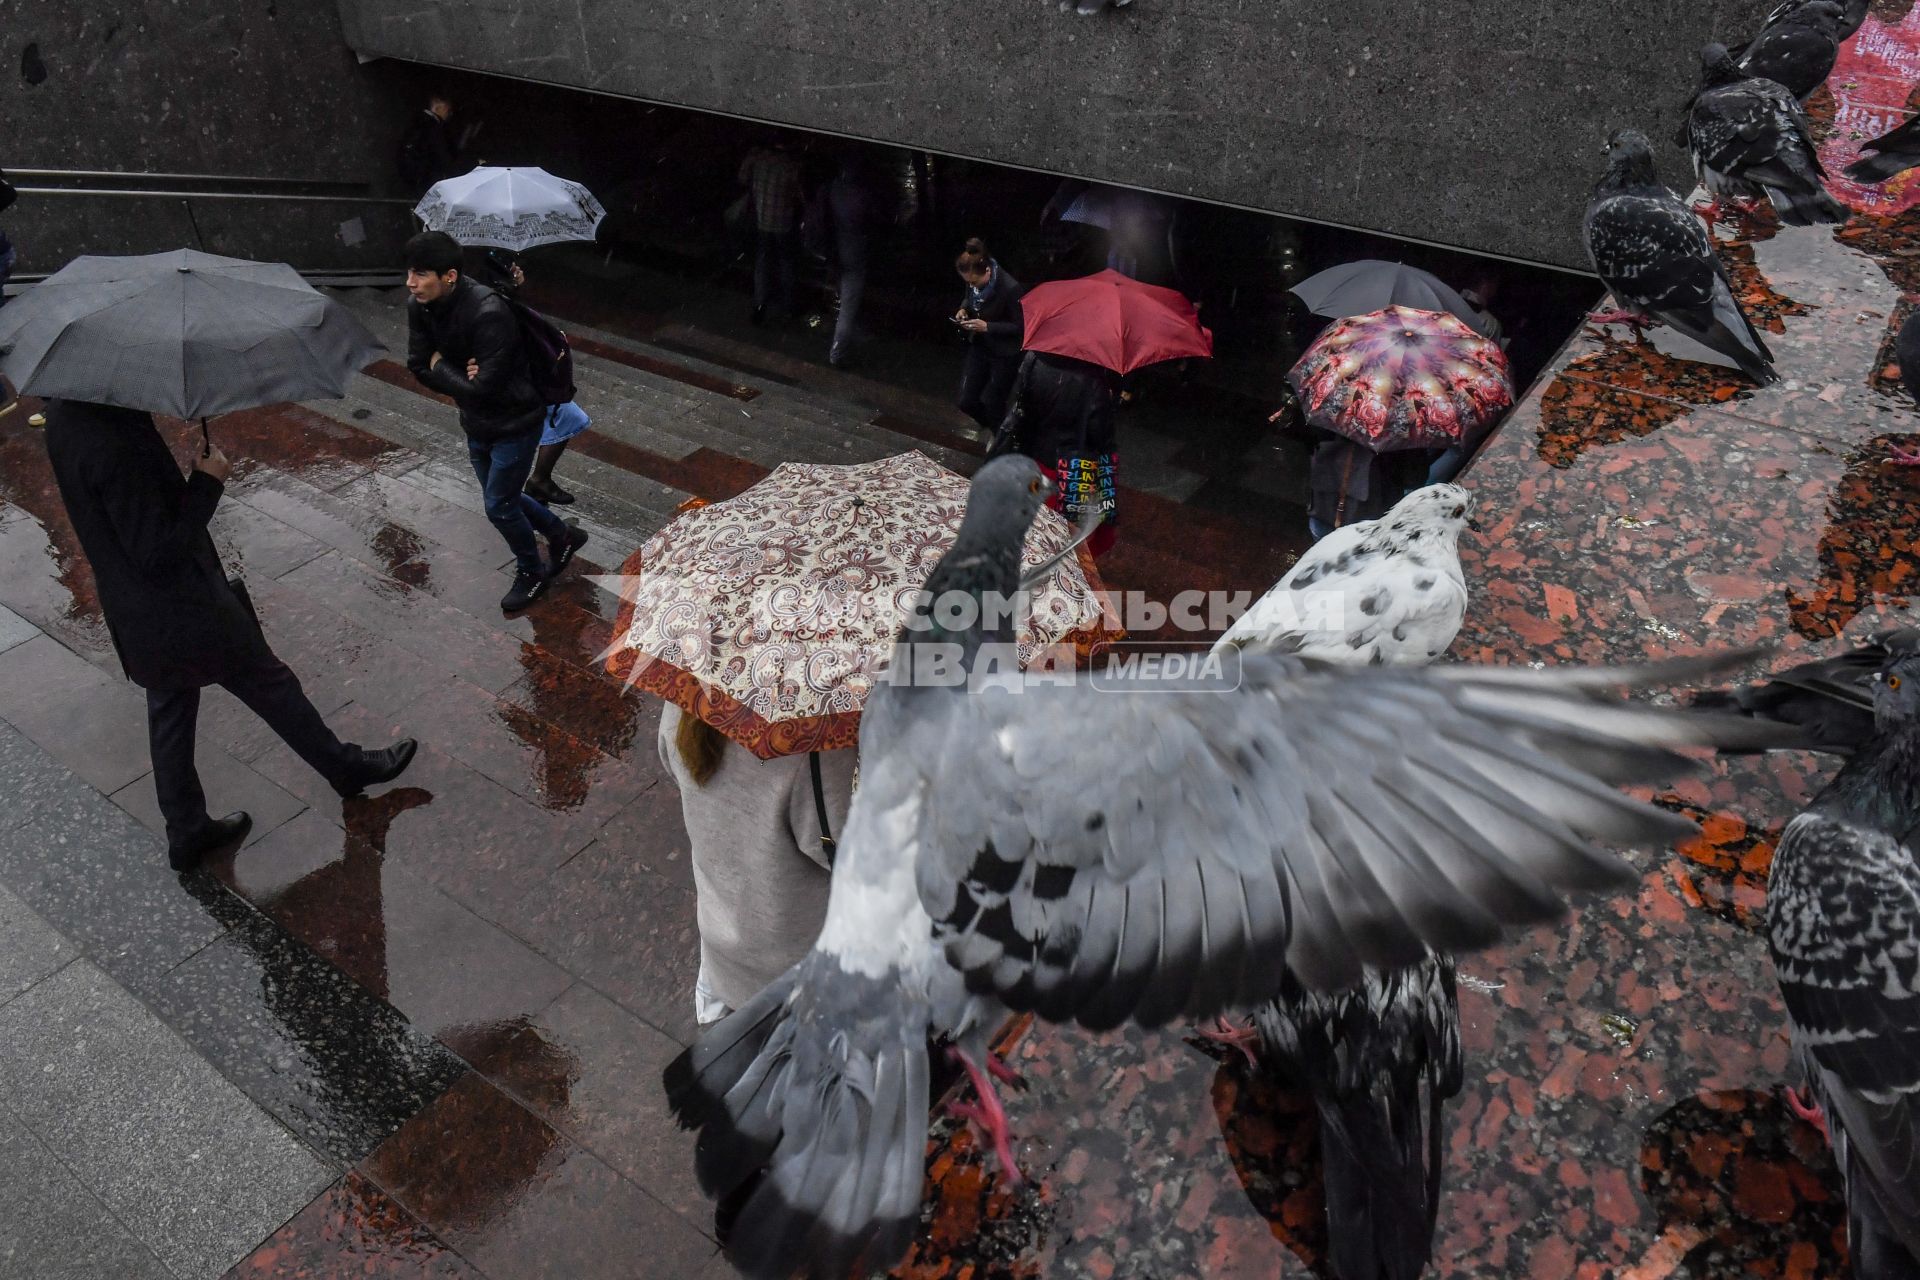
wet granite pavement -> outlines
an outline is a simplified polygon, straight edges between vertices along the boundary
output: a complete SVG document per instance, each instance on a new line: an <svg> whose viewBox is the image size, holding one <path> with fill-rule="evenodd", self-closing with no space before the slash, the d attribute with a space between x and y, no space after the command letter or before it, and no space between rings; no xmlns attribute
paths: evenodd
<svg viewBox="0 0 1920 1280"><path fill-rule="evenodd" d="M357 380L347 400L225 416L215 426L239 466L214 528L275 643L342 734L374 743L406 731L424 744L402 786L343 804L224 693L207 695L199 754L210 797L258 819L248 846L199 875L166 872L145 758L143 699L121 677L26 407L0 420L0 777L15 798L0 826L0 1178L37 1210L0 1227L0 1258L26 1258L34 1276L703 1277L730 1275L656 1080L692 1033L693 901L677 802L653 752L654 706L621 691L596 660L613 635L614 600L578 579L517 620L497 613L506 553L481 515L450 411L388 364ZM1625 660L1748 641L1815 650L1906 608L1920 574L1920 475L1883 462L1886 442L1920 435L1913 404L1888 370L1891 337L1919 283L1920 180L1902 180L1845 229L1779 229L1763 216L1721 230L1720 247L1787 380L1764 391L1685 358L1672 335L1578 334L1469 472L1486 527L1465 548L1476 603L1455 654L1494 661ZM1807 758L1724 765L1662 797L1704 819L1705 836L1678 851L1639 855L1641 888L1462 965L1468 1087L1453 1107L1436 1277L1841 1276L1844 1230L1831 1160L1776 1098L1787 1049L1759 928L1772 838L1820 776ZM1301 1099L1178 1036L1015 1028L1009 1054L1032 1087L1009 1102L1027 1184L1011 1187L949 1121L936 1125L925 1231L902 1277L1217 1277L1314 1275L1323 1240L1313 1126ZM734 493L783 458L848 462L915 446L964 469L979 446L943 405L724 334L662 329L640 310L555 290L582 353L582 401L599 422L563 464L597 566L616 566L687 497ZM1123 538L1101 570L1117 590L1265 587L1302 545L1279 454L1253 430L1221 423L1235 449L1135 436ZM1815 98L1836 168L1857 138L1904 118L1920 16L1881 3L1833 92ZM399 317L390 296L346 296L391 343ZM63 1026L112 1032L126 1052L67 1044ZM183 459L193 431L168 424Z"/></svg>

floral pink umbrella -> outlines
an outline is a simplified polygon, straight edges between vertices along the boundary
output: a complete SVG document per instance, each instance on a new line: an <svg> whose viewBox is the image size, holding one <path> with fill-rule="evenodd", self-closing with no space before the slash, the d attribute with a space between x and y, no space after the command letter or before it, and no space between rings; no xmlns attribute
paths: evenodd
<svg viewBox="0 0 1920 1280"><path fill-rule="evenodd" d="M1514 395L1506 356L1497 344L1481 336L1451 314L1395 306L1335 323L1309 348L1287 376L1310 423L1379 452L1451 446L1487 426L1513 405Z"/></svg>

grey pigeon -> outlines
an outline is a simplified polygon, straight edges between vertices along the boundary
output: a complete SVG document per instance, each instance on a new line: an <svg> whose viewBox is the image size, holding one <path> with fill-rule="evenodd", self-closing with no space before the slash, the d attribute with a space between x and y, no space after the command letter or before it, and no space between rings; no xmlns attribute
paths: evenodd
<svg viewBox="0 0 1920 1280"><path fill-rule="evenodd" d="M1658 181L1649 140L1636 130L1620 130L1608 138L1608 171L1596 188L1584 220L1589 259L1621 308L1595 318L1601 323L1625 320L1639 327L1654 321L1665 323L1731 360L1749 377L1762 384L1777 381L1770 352L1734 299L1729 278L1704 226L1678 195Z"/></svg>
<svg viewBox="0 0 1920 1280"><path fill-rule="evenodd" d="M1334 1280L1417 1280L1431 1259L1443 1167L1444 1104L1463 1084L1455 971L1452 957L1429 955L1410 966L1384 971L1368 966L1357 986L1333 993L1311 991L1287 973L1275 998L1254 1010L1250 1030L1227 1024L1205 1036L1241 1047L1252 1061L1272 1064L1313 1099L1319 1123L1330 1269ZM1380 520L1342 527L1320 541L1218 643L1246 651L1288 652L1344 665L1424 665L1443 654L1458 633L1468 601L1456 541L1472 510L1472 495L1455 485L1416 489ZM1315 610L1317 592L1345 605L1340 611Z"/></svg>
<svg viewBox="0 0 1920 1280"><path fill-rule="evenodd" d="M1920 863L1916 863L1915 840L1920 833L1920 655L1900 654L1887 663L1875 687L1875 734L1782 834L1770 870L1767 907L1769 944L1789 1022L1796 1065L1813 1097L1813 1108L1790 1095L1795 1110L1826 1127L1846 1188L1852 1273L1863 1280L1909 1280L1920 1275Z"/></svg>
<svg viewBox="0 0 1920 1280"><path fill-rule="evenodd" d="M1253 1021L1263 1055L1312 1098L1319 1122L1327 1223L1329 1269L1335 1280L1418 1280L1431 1258L1444 1168L1445 1103L1461 1091L1463 1071L1455 966L1451 958L1434 956L1418 964L1389 971L1367 969L1359 987L1338 994L1312 993L1288 975L1277 998L1255 1011Z"/></svg>
<svg viewBox="0 0 1920 1280"><path fill-rule="evenodd" d="M1872 184L1884 182L1920 164L1920 116L1913 116L1887 133L1862 143L1862 156L1844 169L1846 176L1857 182Z"/></svg>
<svg viewBox="0 0 1920 1280"><path fill-rule="evenodd" d="M1762 681L1731 689L1701 691L1690 700L1693 707L1721 711L1797 726L1805 732L1807 749L1843 756L1851 755L1875 735L1874 698L1880 671L1893 656L1920 653L1920 630L1901 626L1874 633L1866 643L1837 655L1793 666Z"/></svg>
<svg viewBox="0 0 1920 1280"><path fill-rule="evenodd" d="M1050 487L1032 461L1009 454L979 468L958 535L933 572L862 715L862 779L840 839L825 923L809 956L706 1034L665 1072L670 1102L684 1123L701 1128L696 1165L704 1188L740 1204L730 1235L736 1263L751 1277L846 1275L851 1263L884 1270L905 1250L917 1218L928 1107L927 1034L955 1035L971 1059L998 1003L1095 1028L1211 1016L1271 999L1284 968L1313 990L1353 986L1367 964L1386 969L1497 941L1504 928L1559 916L1569 891L1633 885L1633 869L1588 841L1628 845L1682 838L1693 824L1615 790L1695 767L1682 749L1774 742L1778 727L1617 699L1616 689L1689 678L1724 664L1703 658L1636 672L1482 667L1334 669L1290 655L1242 654L1230 681L1207 672L1179 679L1016 672L1011 621L1025 534Z"/></svg>
<svg viewBox="0 0 1920 1280"><path fill-rule="evenodd" d="M1770 80L1780 84L1804 104L1825 82L1836 61L1846 15L1842 5L1833 0L1811 0L1782 13L1778 20L1770 21L1735 62L1747 77Z"/></svg>
<svg viewBox="0 0 1920 1280"><path fill-rule="evenodd" d="M1837 26L1837 38L1843 42L1857 32L1864 23L1871 9L1871 0L1844 0L1839 6L1841 11ZM1783 0L1768 15L1762 27L1761 33L1792 18L1801 11L1814 6L1834 2L1834 0ZM1733 53L1736 58L1743 58L1754 42L1750 42Z"/></svg>
<svg viewBox="0 0 1920 1280"><path fill-rule="evenodd" d="M1245 646L1344 663L1391 664L1428 662L1450 646L1463 620L1468 597L1456 547L1459 533L1471 514L1473 499L1465 489L1445 483L1416 489L1379 519L1343 525L1314 544L1277 583L1222 636L1220 645Z"/></svg>
<svg viewBox="0 0 1920 1280"><path fill-rule="evenodd" d="M1702 49L1703 85L1686 118L1687 142L1697 174L1715 200L1708 217L1713 217L1721 196L1747 201L1769 198L1782 221L1793 226L1845 222L1848 213L1823 187L1824 170L1816 153L1805 114L1789 90L1770 80L1748 78L1738 69L1722 45L1711 44Z"/></svg>

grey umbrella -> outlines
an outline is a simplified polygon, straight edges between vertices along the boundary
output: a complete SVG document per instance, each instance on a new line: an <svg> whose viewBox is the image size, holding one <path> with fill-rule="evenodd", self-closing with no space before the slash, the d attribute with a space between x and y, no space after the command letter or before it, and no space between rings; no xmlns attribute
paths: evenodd
<svg viewBox="0 0 1920 1280"><path fill-rule="evenodd" d="M1337 265L1306 279L1291 289L1314 314L1335 318L1361 316L1396 305L1414 309L1452 314L1484 336L1491 336L1486 327L1486 317L1440 279L1426 271L1400 263L1377 260L1360 260Z"/></svg>
<svg viewBox="0 0 1920 1280"><path fill-rule="evenodd" d="M349 377L387 350L349 311L313 289L290 267L180 250L153 255L121 257L81 256L0 311L0 369L23 394L91 401L189 419L275 403L344 396Z"/></svg>

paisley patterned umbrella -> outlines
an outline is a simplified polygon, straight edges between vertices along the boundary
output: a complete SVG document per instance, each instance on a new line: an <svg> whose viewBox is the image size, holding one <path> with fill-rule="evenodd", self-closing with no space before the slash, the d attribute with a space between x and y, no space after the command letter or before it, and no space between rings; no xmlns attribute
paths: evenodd
<svg viewBox="0 0 1920 1280"><path fill-rule="evenodd" d="M557 177L538 167L479 167L466 174L437 182L413 210L429 230L445 231L462 244L492 246L516 252L547 243L593 240L606 211L584 185Z"/></svg>
<svg viewBox="0 0 1920 1280"><path fill-rule="evenodd" d="M1514 396L1506 357L1497 344L1480 336L1453 315L1396 306L1335 323L1309 348L1287 376L1310 423L1379 452L1451 446L1489 424L1512 405Z"/></svg>
<svg viewBox="0 0 1920 1280"><path fill-rule="evenodd" d="M849 746L857 741L859 713L907 613L931 569L955 538L967 498L968 480L914 451L860 465L785 464L734 499L691 507L647 542L609 583L623 600L607 670L637 687L672 701L762 758ZM1030 592L1030 609L1018 636L1021 661L1028 666L1042 652L1079 659L1122 634L1108 611L1097 574L1084 546ZM1070 527L1057 513L1043 508L1025 547L1026 564L1036 565L1071 542Z"/></svg>

